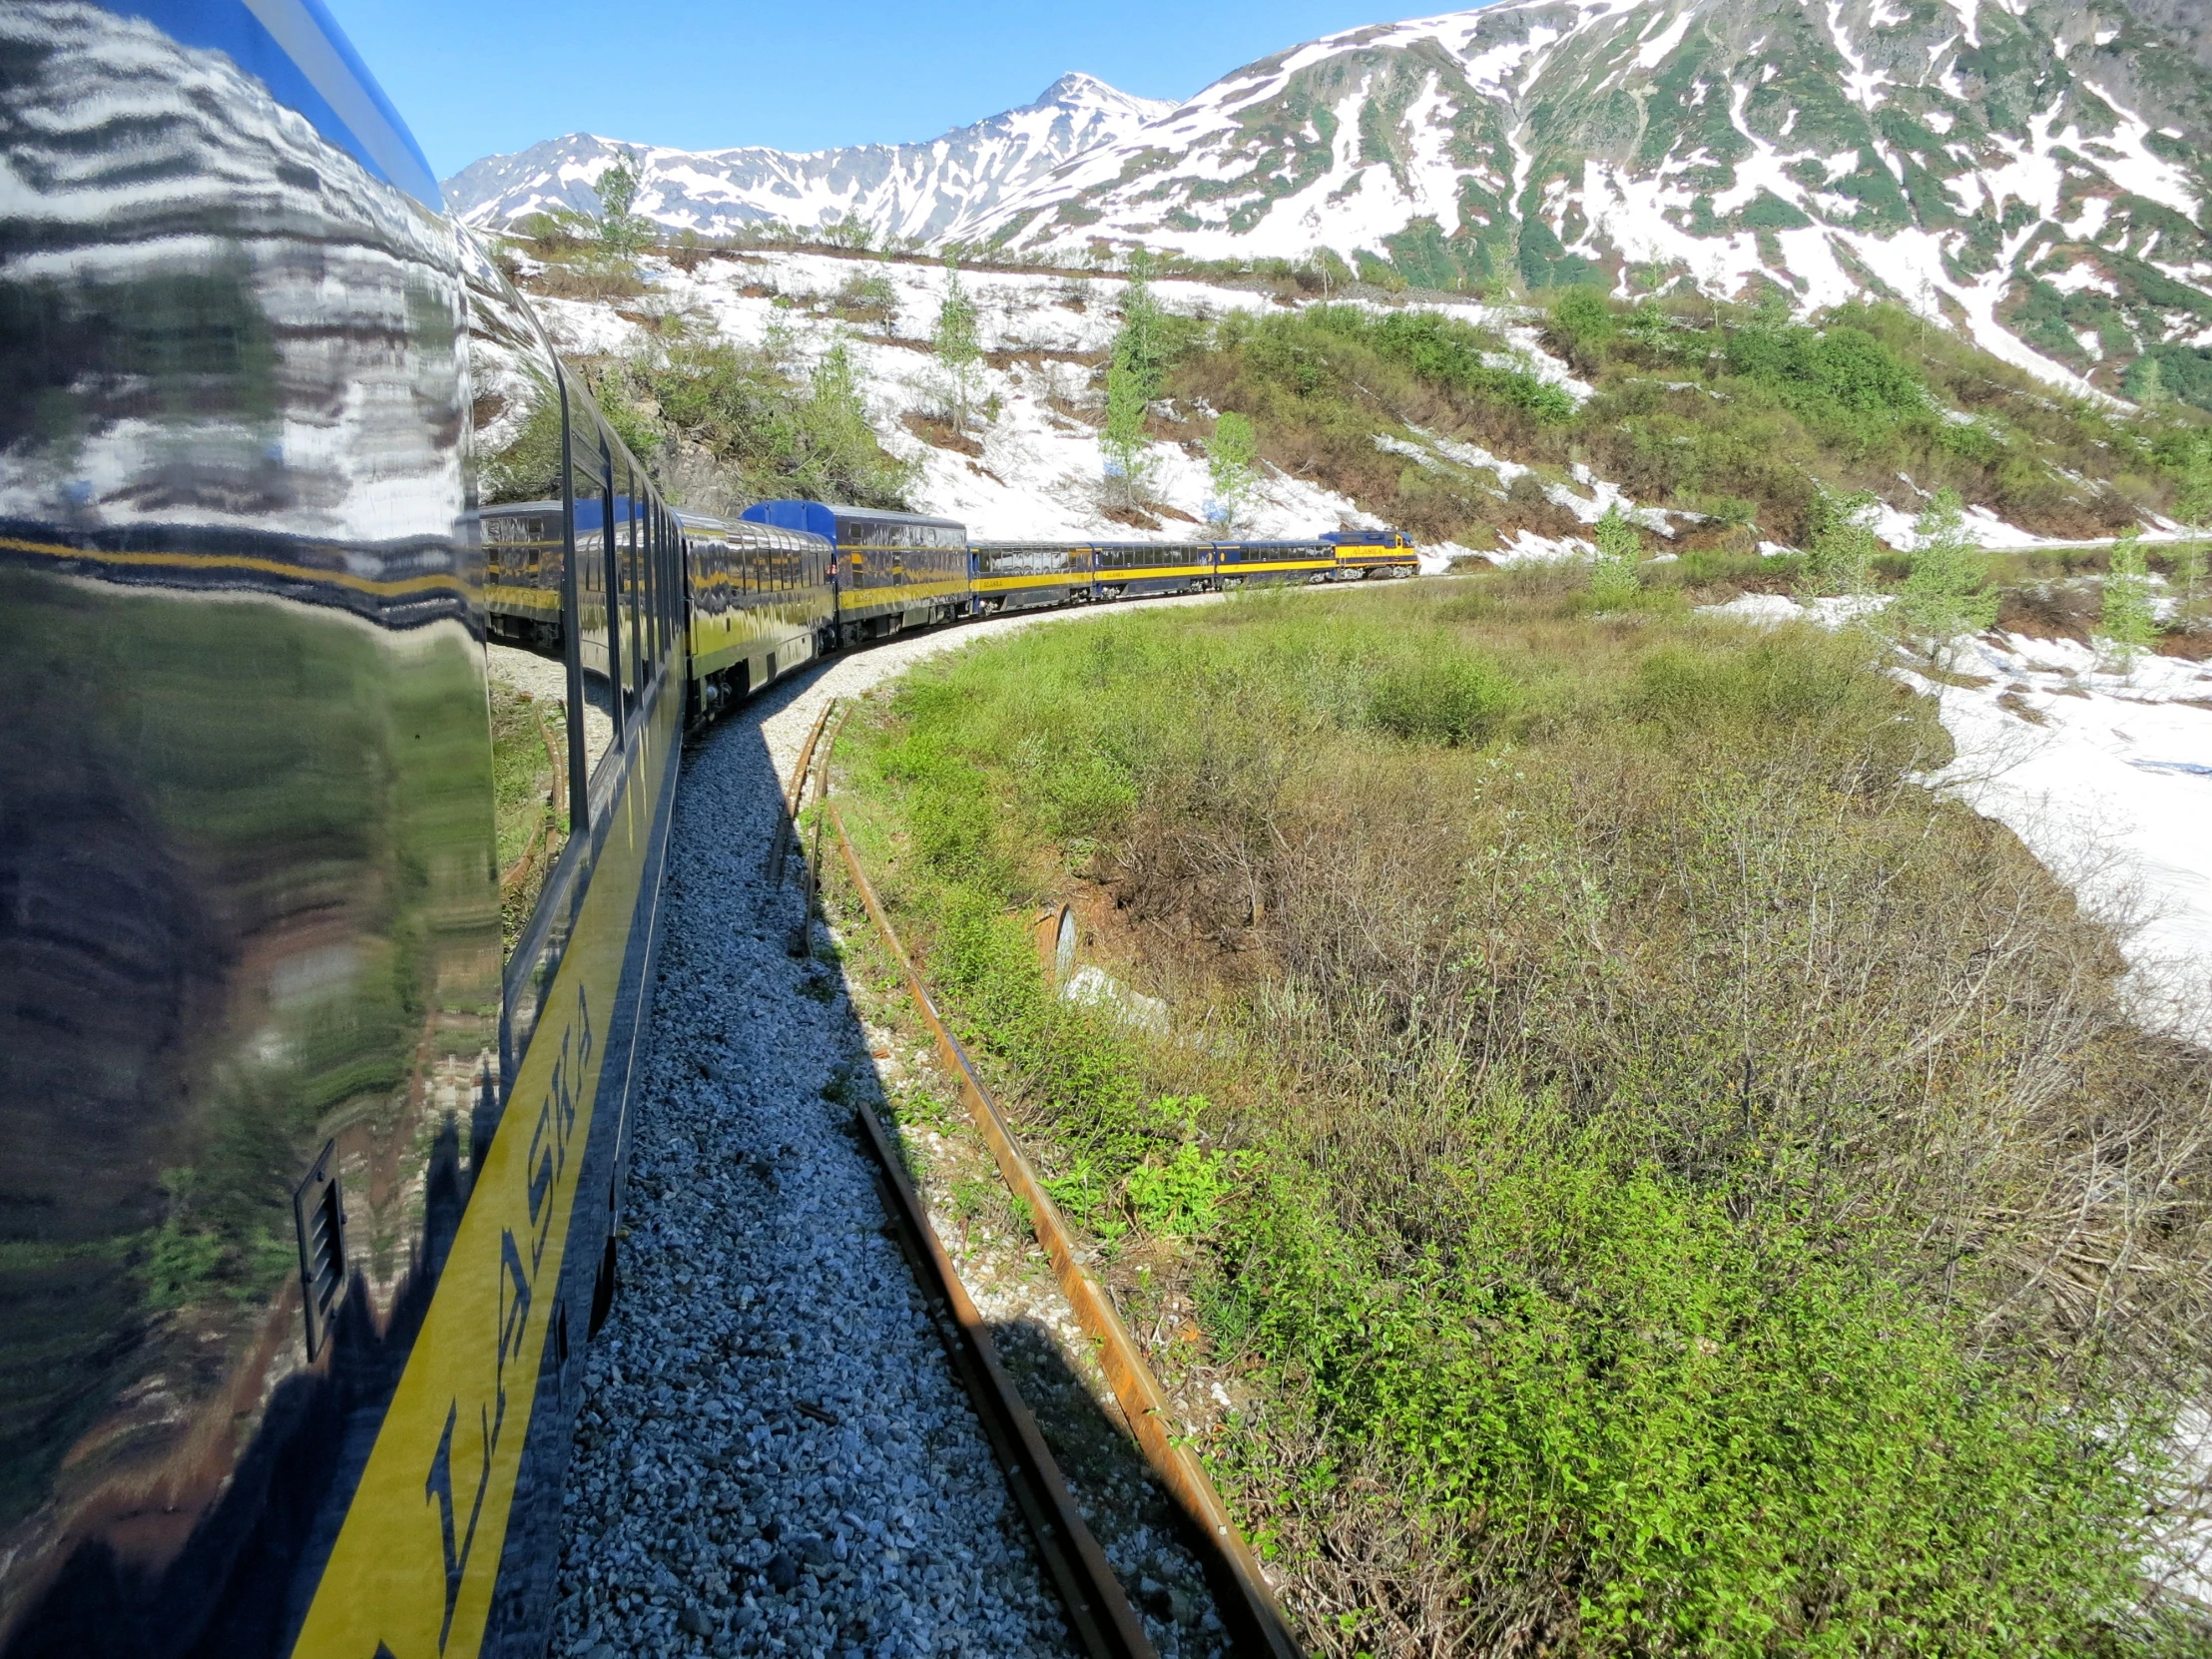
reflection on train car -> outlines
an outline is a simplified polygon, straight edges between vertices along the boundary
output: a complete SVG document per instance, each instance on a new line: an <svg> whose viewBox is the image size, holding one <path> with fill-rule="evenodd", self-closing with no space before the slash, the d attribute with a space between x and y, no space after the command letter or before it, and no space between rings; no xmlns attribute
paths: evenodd
<svg viewBox="0 0 2212 1659"><path fill-rule="evenodd" d="M1339 569L1335 548L1325 541L1225 543L1214 548L1218 582L1228 591L1251 585L1332 581Z"/></svg>
<svg viewBox="0 0 2212 1659"><path fill-rule="evenodd" d="M201 0L191 7L0 7L13 231L53 263L0 269L17 395L0 414L0 649L13 701L0 730L0 1648L9 1658L541 1653L581 1344L599 1303L677 760L684 644L676 522L496 270L444 216L432 173L325 13L298 0ZM503 973L483 630L561 650L570 784L555 867ZM488 376L525 372L557 400L563 443L531 506L478 533L471 424ZM587 741L585 655L607 680L611 738Z"/></svg>
<svg viewBox="0 0 2212 1659"><path fill-rule="evenodd" d="M681 515L687 553L691 669L700 713L711 716L733 701L802 666L833 643L836 623L835 597L832 585L835 547L826 536L766 523Z"/></svg>
<svg viewBox="0 0 2212 1659"><path fill-rule="evenodd" d="M842 646L972 614L967 529L954 520L794 500L775 500L749 506L741 516L745 521L810 532L830 540L836 547L836 643Z"/></svg>
<svg viewBox="0 0 2212 1659"><path fill-rule="evenodd" d="M973 590L977 611L991 613L1087 601L1092 597L1091 548L1080 545L1008 542L971 543Z"/></svg>
<svg viewBox="0 0 2212 1659"><path fill-rule="evenodd" d="M558 648L561 639L562 605L565 559L562 525L563 503L554 499L486 508L482 514L482 534L487 566L487 629L494 638L545 648Z"/></svg>

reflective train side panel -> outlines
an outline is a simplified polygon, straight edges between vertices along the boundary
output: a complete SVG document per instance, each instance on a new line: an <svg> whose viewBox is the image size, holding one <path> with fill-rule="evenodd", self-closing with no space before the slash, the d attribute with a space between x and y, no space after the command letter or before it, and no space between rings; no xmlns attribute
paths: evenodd
<svg viewBox="0 0 2212 1659"><path fill-rule="evenodd" d="M75 0L23 0L0 10L10 200L0 266L0 665L9 715L0 724L0 1654L117 1657L540 1653L571 1421L620 1187L625 1112L648 993L685 684L681 528L494 271L442 216L434 180L377 89L314 0L146 0L113 10ZM569 717L562 843L528 923L503 950L485 669L486 567L477 521L471 409L494 363L527 364L557 406L560 442L539 569L553 568Z"/></svg>
<svg viewBox="0 0 2212 1659"><path fill-rule="evenodd" d="M807 532L830 541L836 549L834 645L846 646L974 614L971 563L966 527L955 521L921 515L787 499L760 502L746 508L741 516L746 522Z"/></svg>

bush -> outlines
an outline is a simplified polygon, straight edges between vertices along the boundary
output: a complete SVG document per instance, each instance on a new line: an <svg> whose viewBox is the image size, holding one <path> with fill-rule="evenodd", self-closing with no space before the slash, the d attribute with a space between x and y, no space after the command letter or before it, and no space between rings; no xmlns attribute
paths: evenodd
<svg viewBox="0 0 2212 1659"><path fill-rule="evenodd" d="M1514 685L1490 664L1454 652L1395 666L1379 677L1369 701L1369 719L1376 728L1412 742L1459 746L1480 744L1496 734L1515 704Z"/></svg>
<svg viewBox="0 0 2212 1659"><path fill-rule="evenodd" d="M1987 561L1965 531L1960 498L1948 489L1936 493L1915 524L1917 546L1910 571L1890 612L1906 637L1936 658L1947 658L1958 636L1982 631L1994 623L1998 597L1987 585Z"/></svg>
<svg viewBox="0 0 2212 1659"><path fill-rule="evenodd" d="M909 470L884 451L868 420L848 351L840 341L801 378L775 342L757 348L733 344L680 321L636 356L573 360L615 432L641 461L654 468L678 504L696 511L730 516L757 499L796 497L898 509L904 506ZM536 499L558 494L561 414L550 386L541 386L517 435L483 463L486 502Z"/></svg>
<svg viewBox="0 0 2212 1659"><path fill-rule="evenodd" d="M1617 610L1633 602L1641 586L1637 567L1641 553L1641 541L1633 524L1617 502L1610 504L1595 526L1595 552L1588 589L1591 605L1600 610Z"/></svg>
<svg viewBox="0 0 2212 1659"><path fill-rule="evenodd" d="M1654 1653L2112 1653L2155 1626L2138 1577L2174 1465L2162 1434L2208 1348L2204 1217L2173 1197L2209 1177L2205 1057L2136 1032L2117 1003L2111 942L2011 837L1914 783L1948 755L1931 706L1891 681L1877 641L1800 627L1763 633L1656 615L1634 632L1593 625L1500 577L1447 605L1393 593L1252 601L1032 633L924 671L875 723L855 721L848 804L892 860L884 876L962 1026L1005 1063L1036 1154L1102 1239L1133 1221L1162 1242L1145 1261L1193 1296L1217 1366L1251 1390L1235 1431L1202 1440L1326 1653L1509 1652ZM1178 987L1178 1024L1205 1038L1141 1046L1049 996L1018 915L1081 869L1113 892L1136 977ZM1086 750L1112 771L1073 852L1034 786ZM1463 680L1468 718L1430 723Z"/></svg>
<svg viewBox="0 0 2212 1659"><path fill-rule="evenodd" d="M2124 673L2131 671L2135 659L2152 644L2158 633L2140 535L2131 532L2113 549L2102 591L2101 634L2117 667Z"/></svg>

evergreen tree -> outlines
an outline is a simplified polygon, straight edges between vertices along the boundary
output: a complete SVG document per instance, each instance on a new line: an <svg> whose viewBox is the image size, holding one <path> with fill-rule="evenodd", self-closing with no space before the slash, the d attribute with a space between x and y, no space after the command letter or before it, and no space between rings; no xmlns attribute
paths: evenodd
<svg viewBox="0 0 2212 1659"><path fill-rule="evenodd" d="M1113 342L1107 377L1107 419L1102 441L1108 478L1116 484L1124 504L1137 500L1143 493L1146 473L1144 423L1149 403L1159 394L1166 370L1166 343L1161 312L1150 288L1152 266L1150 253L1140 248L1130 254L1121 305L1122 322Z"/></svg>
<svg viewBox="0 0 2212 1659"><path fill-rule="evenodd" d="M1980 632L1994 623L1998 596L1987 588L1987 562L1965 530L1962 501L1955 491L1947 488L1937 491L1915 524L1917 547L1912 568L1891 611L1903 636L1940 663L1949 659L1957 636Z"/></svg>
<svg viewBox="0 0 2212 1659"><path fill-rule="evenodd" d="M1236 522L1257 487L1258 438L1249 418L1232 411L1221 414L1207 443L1209 473L1213 494L1215 519L1225 525Z"/></svg>
<svg viewBox="0 0 2212 1659"><path fill-rule="evenodd" d="M1808 512L1809 530L1807 555L1800 577L1800 593L1806 597L1855 596L1868 592L1878 544L1872 526L1879 497L1868 491L1843 493L1819 489Z"/></svg>
<svg viewBox="0 0 2212 1659"><path fill-rule="evenodd" d="M977 313L960 280L956 262L949 254L945 261L947 276L945 294L931 335L933 351L947 378L951 417L956 428L964 430L968 421L968 410L982 353Z"/></svg>
<svg viewBox="0 0 2212 1659"><path fill-rule="evenodd" d="M2126 379L2135 401L2145 409L2156 409L2164 403L2166 397L2161 366L2156 356L2145 354L2136 361Z"/></svg>
<svg viewBox="0 0 2212 1659"><path fill-rule="evenodd" d="M1617 501L1610 505L1595 526L1596 553L1588 591L1594 607L1601 610L1616 610L1632 602L1640 589L1638 566L1642 547L1635 525Z"/></svg>
<svg viewBox="0 0 2212 1659"><path fill-rule="evenodd" d="M1130 254L1121 309L1123 319L1113 346L1114 357L1133 373L1145 401L1159 397L1166 371L1166 342L1160 306L1151 289L1152 260L1148 251L1140 248Z"/></svg>
<svg viewBox="0 0 2212 1659"><path fill-rule="evenodd" d="M2139 531L2131 531L2113 548L2102 594L2101 634L2113 665L2123 674L2130 672L2136 658L2152 644L2158 631Z"/></svg>
<svg viewBox="0 0 2212 1659"><path fill-rule="evenodd" d="M2206 573L2206 549L2203 541L2191 541L2178 545L2173 558L2173 583L2176 599L2175 621L2183 628L2192 627L2201 615L2203 585Z"/></svg>
<svg viewBox="0 0 2212 1659"><path fill-rule="evenodd" d="M2212 532L2212 439L2201 438L2185 465L2173 510L2175 519L2196 533L2197 538L2183 544L2175 552L2174 577L2178 601L2177 621L2192 626L2200 616L2206 563L2205 535Z"/></svg>

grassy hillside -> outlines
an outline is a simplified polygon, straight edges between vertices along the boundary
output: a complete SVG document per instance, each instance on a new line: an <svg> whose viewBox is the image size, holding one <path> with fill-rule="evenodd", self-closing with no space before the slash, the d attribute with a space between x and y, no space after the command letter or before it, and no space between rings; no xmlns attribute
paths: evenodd
<svg viewBox="0 0 2212 1659"><path fill-rule="evenodd" d="M2043 1654L2183 1650L2206 1635L2146 1588L2179 1481L2162 1438L2205 1361L2212 1064L2122 1017L2112 941L2005 831L1915 784L1949 751L1929 706L1894 684L1863 637L1739 631L1662 610L1592 619L1539 580L1498 575L1448 589L1257 599L1033 632L924 670L846 729L840 786L886 893L964 1031L996 1066L1065 1207L1088 1232L1142 1329L1196 1328L1157 1355L1184 1401L1235 1401L1200 1437L1244 1518L1286 1575L1312 1645L1330 1653ZM1093 960L1172 1006L1165 1039L1050 994L1022 920L1062 896L1085 905Z"/></svg>
<svg viewBox="0 0 2212 1659"><path fill-rule="evenodd" d="M2062 396L1950 334L1890 307L1848 305L1805 325L1765 312L1678 298L1627 305L1573 288L1541 314L1546 340L1595 391L1581 406L1514 365L1504 337L1436 311L1323 304L1257 318L1240 314L1186 334L1167 383L1172 396L1254 419L1266 458L1288 471L1326 483L1424 538L1484 548L1501 532L1571 530L1573 519L1545 503L1537 479L1508 490L1493 470L1460 464L1422 439L1425 432L1473 443L1559 482L1581 461L1644 503L1707 515L1688 541L1799 540L1818 489L1871 489L1910 513L1944 486L2039 534L2106 537L2152 512L2172 513L2192 481L2212 472L2212 430L2199 412L2169 404L2135 414Z"/></svg>

